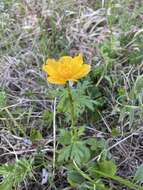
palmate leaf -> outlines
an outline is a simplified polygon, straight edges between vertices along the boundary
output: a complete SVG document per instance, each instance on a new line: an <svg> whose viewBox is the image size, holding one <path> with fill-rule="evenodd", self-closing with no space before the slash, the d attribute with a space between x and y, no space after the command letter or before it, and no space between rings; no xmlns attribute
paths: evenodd
<svg viewBox="0 0 143 190"><path fill-rule="evenodd" d="M74 87L71 89L74 105L76 112L77 116L82 113L85 109L86 108L87 108L93 111L95 106L93 105L100 105L99 101L93 100L89 97L91 96L87 96L86 92L89 87L91 87L91 84L87 81L82 82L84 83L78 82L76 87ZM57 96L58 95L60 100L57 107L58 112L69 113L70 113L70 109L71 103L70 103L67 89L63 89L59 91L61 92L55 95Z"/></svg>
<svg viewBox="0 0 143 190"><path fill-rule="evenodd" d="M82 82L84 83L79 82L77 85L77 86L76 90L72 90L72 93L74 100L79 107L86 107L93 111L94 109L94 104L97 105L99 105L99 102L94 100L92 100L90 96L87 96L87 90L90 88L92 88L92 85L87 81Z"/></svg>
<svg viewBox="0 0 143 190"><path fill-rule="evenodd" d="M86 144L88 144L91 148L91 150L96 150L97 154L99 152L97 151L102 151L106 149L107 149L107 145L106 141L102 138L103 139L94 138L90 138L86 140Z"/></svg>
<svg viewBox="0 0 143 190"><path fill-rule="evenodd" d="M106 174L111 176L115 176L117 169L116 165L115 164L112 160L104 160L94 163L90 163L88 170L91 176L96 178L100 179L101 175L97 173L97 171L100 172L102 172Z"/></svg>
<svg viewBox="0 0 143 190"><path fill-rule="evenodd" d="M115 164L112 160L105 160L103 161L98 163L98 167L99 171L103 172L104 173L111 175L109 176L114 176L116 174L117 168Z"/></svg>
<svg viewBox="0 0 143 190"><path fill-rule="evenodd" d="M71 149L71 145L65 147L59 151L58 160L58 162L68 161L70 159Z"/></svg>
<svg viewBox="0 0 143 190"><path fill-rule="evenodd" d="M58 104L57 109L59 112L64 112L69 111L70 106L70 102L68 97L68 93L67 90L63 89L63 90L60 96L60 100Z"/></svg>
<svg viewBox="0 0 143 190"><path fill-rule="evenodd" d="M85 94L85 93L88 88L92 86L89 81L86 80L82 82L83 83L79 82L77 84L77 88L78 94L83 95L81 94Z"/></svg>
<svg viewBox="0 0 143 190"><path fill-rule="evenodd" d="M98 177L103 177L111 179L116 181L130 188L131 189L139 190L143 190L143 187L140 186L127 179L125 179L116 175L116 171L117 169L115 163L111 160L104 160L102 161L97 164L96 163L93 169L95 174L96 173Z"/></svg>
<svg viewBox="0 0 143 190"><path fill-rule="evenodd" d="M91 100L91 98L90 97L85 95L79 96L76 95L75 99L75 103L76 101L79 106L80 107L86 108L84 107L86 107L92 111L94 111L94 103L96 105L99 103L97 101Z"/></svg>
<svg viewBox="0 0 143 190"><path fill-rule="evenodd" d="M67 178L69 183L74 187L75 187L79 184L81 184L86 180L75 170L71 170L69 171L68 172L68 178Z"/></svg>
<svg viewBox="0 0 143 190"><path fill-rule="evenodd" d="M58 141L60 144L67 145L71 144L72 134L71 136L71 131L64 129L60 129L60 135Z"/></svg>
<svg viewBox="0 0 143 190"><path fill-rule="evenodd" d="M75 143L74 143L72 147L71 155L71 159L74 160L79 164L81 164L83 162L87 162L90 158L90 151L88 147L83 143L85 142L79 141Z"/></svg>
<svg viewBox="0 0 143 190"><path fill-rule="evenodd" d="M66 146L59 151L58 162L62 162L67 161L74 160L80 165L82 163L83 163L87 162L90 158L90 151L88 147L86 146L84 142L80 141L75 141L77 142L74 142L71 144L67 146Z"/></svg>

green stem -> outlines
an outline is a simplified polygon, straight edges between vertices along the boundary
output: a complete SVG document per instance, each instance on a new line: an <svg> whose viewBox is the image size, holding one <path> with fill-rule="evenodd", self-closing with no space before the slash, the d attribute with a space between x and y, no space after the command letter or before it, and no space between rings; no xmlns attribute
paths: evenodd
<svg viewBox="0 0 143 190"><path fill-rule="evenodd" d="M71 127L73 130L74 132L76 122L75 115L74 102L72 95L71 89L69 83L67 83L67 88L70 102L70 106L71 116Z"/></svg>
<svg viewBox="0 0 143 190"><path fill-rule="evenodd" d="M119 182L120 183L127 186L127 187L137 190L143 190L143 187L140 186L135 184L135 183L132 182L128 180L118 176L112 176L103 172L96 170L94 171L104 177L106 177Z"/></svg>
<svg viewBox="0 0 143 190"><path fill-rule="evenodd" d="M121 184L125 185L130 188L132 189L139 190L143 190L143 187L140 186L135 184L135 183L132 182L126 179L122 178L118 176L112 176L103 172L97 170L93 170L98 174L102 176L102 177L109 178L118 182ZM74 165L76 169L84 178L92 183L96 186L96 185L98 181L96 181L89 177L89 175L88 175L80 169L74 160L73 161Z"/></svg>

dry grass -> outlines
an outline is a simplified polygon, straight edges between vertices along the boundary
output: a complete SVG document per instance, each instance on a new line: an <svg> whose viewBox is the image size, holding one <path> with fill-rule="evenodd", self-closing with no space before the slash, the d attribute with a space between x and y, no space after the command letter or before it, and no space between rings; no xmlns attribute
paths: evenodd
<svg viewBox="0 0 143 190"><path fill-rule="evenodd" d="M51 125L46 123L44 119L45 109L48 113L55 112L55 106L56 102L48 98L49 91L54 88L46 83L41 67L47 56L51 56L55 53L55 57L66 52L72 55L81 52L85 55L87 61L95 67L99 66L106 65L106 62L98 50L100 44L104 43L109 37L111 33L107 17L107 9L105 6L105 1L102 1L100 8L96 9L92 8L92 2L85 1L62 1L45 1L24 0L21 2L15 1L11 4L3 6L4 2L0 4L0 9L2 9L0 16L0 58L0 89L6 93L7 101L7 105L0 109L0 140L1 144L0 151L0 160L1 164L9 162L13 162L17 159L24 157L36 157L38 144L34 144L29 140L29 136L32 130L36 128L41 132L43 138L39 143L42 148L41 151L48 163L52 160L55 174L56 134L55 114L54 119L53 132ZM137 48L136 43L128 44L118 48L118 44L113 46L119 50L119 56L115 59L116 63L111 69L105 71L106 75L111 77L99 81L98 85L105 90L107 104L105 109L100 111L101 117L99 121L91 124L92 135L103 136L109 144L109 149L118 166L118 174L125 177L129 177L133 176L136 170L143 162L143 148L142 141L143 137L142 118L142 111L138 106L134 111L132 118L129 118L128 111L124 112L122 104L116 95L117 89L124 87L126 97L130 100L130 94L137 77L143 73L142 61L137 65L128 64L128 55L122 56L128 50ZM115 25L112 32L117 37L123 34L117 31L121 27ZM115 137L110 134L114 128L120 131L120 135ZM37 183L41 184L41 171L36 172ZM32 189L29 181L28 183L18 190L27 189ZM54 183L63 189L63 186L58 184L63 180L57 175L57 181ZM60 172L61 178L65 179L64 167ZM51 189L53 188L39 185L38 189ZM54 150L54 158L51 156ZM118 189L126 189L119 186ZM54 42L54 48L51 46ZM112 83L111 87L108 82ZM53 50L56 52L51 52ZM50 121L52 122L53 118Z"/></svg>

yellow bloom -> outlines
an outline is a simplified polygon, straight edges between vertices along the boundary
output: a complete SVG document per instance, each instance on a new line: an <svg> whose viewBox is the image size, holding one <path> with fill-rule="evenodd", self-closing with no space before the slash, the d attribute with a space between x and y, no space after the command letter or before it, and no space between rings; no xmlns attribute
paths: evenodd
<svg viewBox="0 0 143 190"><path fill-rule="evenodd" d="M82 55L80 54L77 56L76 56L73 58L69 56L64 56L62 57L58 60L53 59L49 59L45 62L47 63L43 65L43 69L48 75L48 82L56 84L64 84L68 81L76 81L81 78L87 75L90 71L90 65L86 64L84 64Z"/></svg>

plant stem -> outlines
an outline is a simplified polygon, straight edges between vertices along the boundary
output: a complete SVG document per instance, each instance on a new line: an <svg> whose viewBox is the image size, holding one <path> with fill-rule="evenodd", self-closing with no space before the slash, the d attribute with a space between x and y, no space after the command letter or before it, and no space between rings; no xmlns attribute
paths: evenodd
<svg viewBox="0 0 143 190"><path fill-rule="evenodd" d="M70 102L70 106L71 116L71 127L73 130L74 132L76 122L75 115L74 102L72 95L71 88L68 82L67 84L67 88Z"/></svg>
<svg viewBox="0 0 143 190"><path fill-rule="evenodd" d="M94 171L104 177L106 177L119 182L120 183L127 186L127 187L137 190L143 190L143 187L140 186L132 182L127 179L125 179L121 177L117 176L113 176L97 170L94 170Z"/></svg>
<svg viewBox="0 0 143 190"><path fill-rule="evenodd" d="M94 170L95 172L103 177L112 179L113 180L117 181L122 184L125 185L130 188L137 190L143 190L143 187L140 186L132 182L127 179L124 179L118 176L112 176L103 172L96 170ZM80 169L74 159L73 161L74 165L76 169L84 178L92 183L93 183L93 184L95 187L97 183L98 182L93 179L87 174Z"/></svg>

